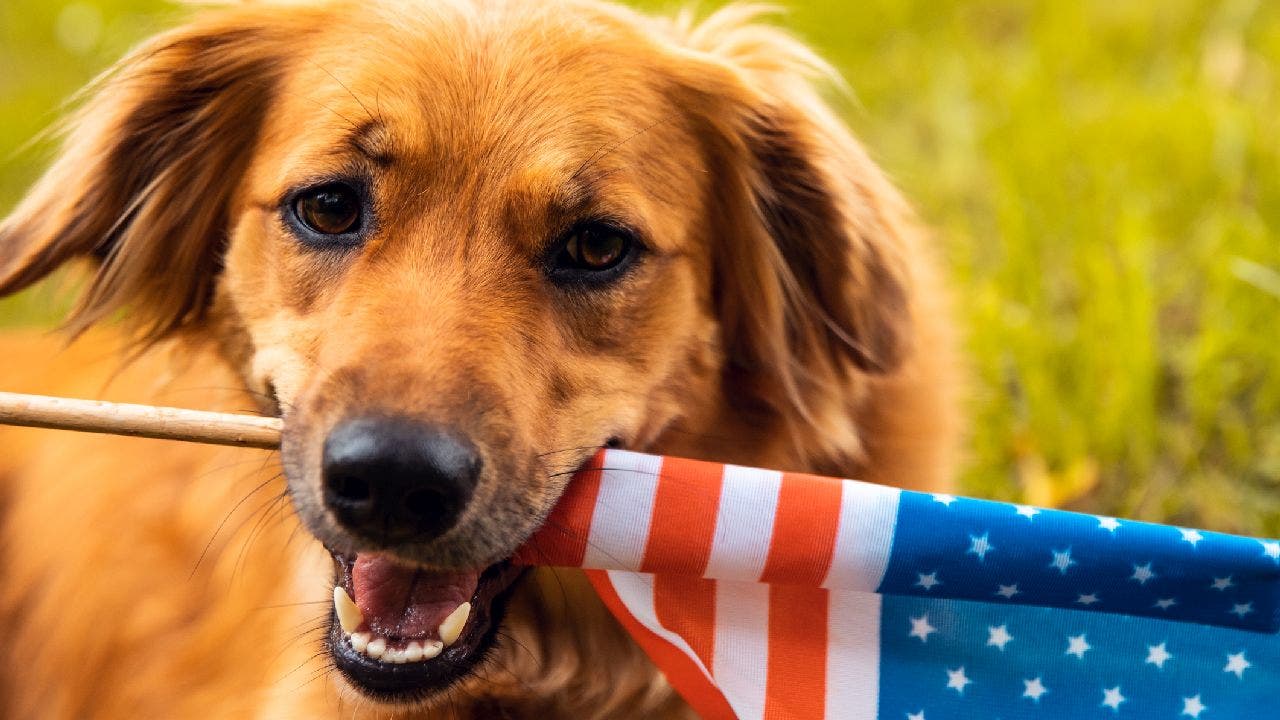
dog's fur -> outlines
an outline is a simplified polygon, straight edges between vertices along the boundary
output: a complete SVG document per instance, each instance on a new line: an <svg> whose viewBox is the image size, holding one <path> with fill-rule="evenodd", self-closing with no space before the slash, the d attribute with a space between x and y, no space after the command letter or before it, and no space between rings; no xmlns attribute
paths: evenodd
<svg viewBox="0 0 1280 720"><path fill-rule="evenodd" d="M827 67L748 8L726 8L703 22L653 20L597 1L368 0L310 6L255 4L218 8L148 43L101 80L69 127L63 154L0 228L0 293L17 292L71 259L86 258L91 274L70 324L76 332L122 314L147 349L116 374L111 350L122 333L91 330L67 351L36 335L5 338L3 389L234 410L284 411L284 455L12 428L0 431L3 526L0 698L6 717L533 717L683 717L688 711L573 572L540 572L522 581L492 659L452 690L420 707L388 707L355 695L330 669L317 637L328 621L329 560L318 542L351 544L316 501L319 443L337 420L364 412L394 412L460 427L480 449L487 469L461 522L438 541L386 550L435 567L469 567L503 558L538 524L573 470L609 438L637 450L847 476L918 488L944 487L954 447L952 340L929 254L901 198L822 101L813 84L830 79ZM618 284L593 291L552 287L537 261L556 233L587 216L610 216L636 228L649 250ZM372 189L376 228L361 249L336 252L303 248L279 219L289 189L337 175L362 177Z"/></svg>

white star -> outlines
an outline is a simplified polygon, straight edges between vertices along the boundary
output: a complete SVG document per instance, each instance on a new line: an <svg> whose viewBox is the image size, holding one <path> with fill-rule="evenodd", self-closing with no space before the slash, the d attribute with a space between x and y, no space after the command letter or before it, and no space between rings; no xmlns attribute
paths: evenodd
<svg viewBox="0 0 1280 720"><path fill-rule="evenodd" d="M973 682L966 677L964 667L962 666L956 670L947 670L948 680L946 688L955 689L958 693L962 695L966 686Z"/></svg>
<svg viewBox="0 0 1280 720"><path fill-rule="evenodd" d="M920 587L927 591L931 590L936 585L943 584L937 578L937 571L926 574L922 573L918 573L918 580L915 584L916 587Z"/></svg>
<svg viewBox="0 0 1280 720"><path fill-rule="evenodd" d="M1037 703L1040 700L1041 696L1047 693L1048 689L1043 685L1041 676L1030 680L1023 680L1025 688L1022 697L1029 698Z"/></svg>
<svg viewBox="0 0 1280 720"><path fill-rule="evenodd" d="M1087 594L1080 594L1075 602L1087 606L1089 606L1100 601L1100 600L1096 593L1091 593Z"/></svg>
<svg viewBox="0 0 1280 720"><path fill-rule="evenodd" d="M1189 543L1194 547L1203 539L1203 535L1197 530L1193 529L1187 529L1179 528L1181 535L1181 539Z"/></svg>
<svg viewBox="0 0 1280 720"><path fill-rule="evenodd" d="M1061 574L1065 574L1071 566L1078 564L1071 556L1071 548L1069 547L1063 551L1052 550L1053 559L1049 565L1049 567L1057 569Z"/></svg>
<svg viewBox="0 0 1280 720"><path fill-rule="evenodd" d="M1250 600L1250 602L1239 604L1234 604L1232 608L1229 612L1243 619L1247 615L1253 612L1253 604Z"/></svg>
<svg viewBox="0 0 1280 720"><path fill-rule="evenodd" d="M1154 603L1153 607L1163 610L1167 610L1177 604L1176 598L1163 598L1158 600Z"/></svg>
<svg viewBox="0 0 1280 720"><path fill-rule="evenodd" d="M994 593L1006 599L1010 599L1014 596L1020 593L1017 583L1010 585L999 585L999 589Z"/></svg>
<svg viewBox="0 0 1280 720"><path fill-rule="evenodd" d="M1200 714L1208 707L1201 702L1201 697L1198 693L1197 695L1183 699L1184 706L1181 714L1189 716L1193 718L1199 718Z"/></svg>
<svg viewBox="0 0 1280 720"><path fill-rule="evenodd" d="M938 631L929 623L927 614L917 618L911 618L910 622L912 627L908 637L917 637L926 643L929 635Z"/></svg>
<svg viewBox="0 0 1280 720"><path fill-rule="evenodd" d="M1214 578L1211 588L1220 591L1224 591L1234 586L1233 578L1231 575L1221 578Z"/></svg>
<svg viewBox="0 0 1280 720"><path fill-rule="evenodd" d="M1108 517L1098 517L1099 524L1099 528L1104 529L1110 532L1113 532L1120 527L1121 523L1114 518Z"/></svg>
<svg viewBox="0 0 1280 720"><path fill-rule="evenodd" d="M933 496L934 500L948 507L956 501L956 497L952 495L943 493L934 493Z"/></svg>
<svg viewBox="0 0 1280 720"><path fill-rule="evenodd" d="M1083 633L1077 636L1068 636L1068 648L1064 654L1069 654L1074 655L1078 658L1082 659L1087 651L1091 649L1091 645L1086 640L1086 635Z"/></svg>
<svg viewBox="0 0 1280 720"><path fill-rule="evenodd" d="M1238 678L1242 678L1244 671L1253 665L1245 657L1244 651L1237 653L1228 655L1228 661L1226 665L1223 669L1224 672L1230 672L1236 674Z"/></svg>
<svg viewBox="0 0 1280 720"><path fill-rule="evenodd" d="M1148 664L1156 665L1158 669L1163 669L1163 664L1174 656L1166 650L1166 643L1162 642L1160 645L1147 646L1148 651L1148 655L1145 661Z"/></svg>
<svg viewBox="0 0 1280 720"><path fill-rule="evenodd" d="M916 713L907 713L907 720L926 720L925 715L923 710Z"/></svg>
<svg viewBox="0 0 1280 720"><path fill-rule="evenodd" d="M1104 697L1101 705L1109 707L1117 712L1121 704L1127 700L1122 694L1119 685L1110 689L1103 689Z"/></svg>
<svg viewBox="0 0 1280 720"><path fill-rule="evenodd" d="M980 561L985 561L985 555L996 548L989 542L989 532L979 536L969 535L971 544L966 554L973 554L977 556Z"/></svg>
<svg viewBox="0 0 1280 720"><path fill-rule="evenodd" d="M1280 561L1280 541L1269 541L1259 540L1263 548L1264 554L1273 560Z"/></svg>
<svg viewBox="0 0 1280 720"><path fill-rule="evenodd" d="M1152 563L1149 562L1143 565L1133 565L1134 571L1130 579L1134 580L1143 585L1152 578L1157 577L1157 575L1152 569Z"/></svg>
<svg viewBox="0 0 1280 720"><path fill-rule="evenodd" d="M1014 505L1017 514L1025 517L1030 520L1042 511L1040 509L1032 506L1024 505Z"/></svg>
<svg viewBox="0 0 1280 720"><path fill-rule="evenodd" d="M1005 648L1005 645L1014 638L1008 633L1006 625L988 627L989 636L986 645L998 647L1002 652Z"/></svg>

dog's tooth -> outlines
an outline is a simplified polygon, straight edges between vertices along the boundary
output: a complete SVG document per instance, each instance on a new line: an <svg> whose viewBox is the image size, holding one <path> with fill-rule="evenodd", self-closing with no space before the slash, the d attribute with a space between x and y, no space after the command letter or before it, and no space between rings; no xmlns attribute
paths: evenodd
<svg viewBox="0 0 1280 720"><path fill-rule="evenodd" d="M406 661L404 651L400 649L390 648L385 651L382 657L383 662L395 664L402 664Z"/></svg>
<svg viewBox="0 0 1280 720"><path fill-rule="evenodd" d="M337 617L344 632L349 634L355 632L364 621L362 613L343 587L334 586L334 604Z"/></svg>
<svg viewBox="0 0 1280 720"><path fill-rule="evenodd" d="M434 658L437 656L443 651L444 645L441 641L427 641L423 647L423 660L429 660Z"/></svg>
<svg viewBox="0 0 1280 720"><path fill-rule="evenodd" d="M404 655L406 662L417 662L423 660L423 648L420 642L413 641L404 649Z"/></svg>
<svg viewBox="0 0 1280 720"><path fill-rule="evenodd" d="M438 631L441 640L444 646L450 646L458 639L469 617L471 606L470 602L464 602L455 609L440 625Z"/></svg>
<svg viewBox="0 0 1280 720"><path fill-rule="evenodd" d="M370 641L366 647L365 654L372 658L379 659L383 657L387 650L386 646L386 642L384 638L378 637Z"/></svg>
<svg viewBox="0 0 1280 720"><path fill-rule="evenodd" d="M352 633L349 637L349 641L351 645L357 652L364 653L370 643L371 637L371 633L362 632Z"/></svg>

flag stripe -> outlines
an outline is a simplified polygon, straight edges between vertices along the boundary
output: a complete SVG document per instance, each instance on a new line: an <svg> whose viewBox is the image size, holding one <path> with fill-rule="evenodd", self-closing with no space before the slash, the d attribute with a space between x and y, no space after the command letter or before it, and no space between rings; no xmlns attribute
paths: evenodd
<svg viewBox="0 0 1280 720"><path fill-rule="evenodd" d="M711 680L707 670L680 637L661 627L656 618L652 585L652 576L629 572L609 571L587 571L588 577L606 605L664 673L671 685L698 713L705 720L733 720L736 716L723 694Z"/></svg>
<svg viewBox="0 0 1280 720"><path fill-rule="evenodd" d="M901 493L898 489L867 483L843 480L839 514L839 526L831 567L822 586L829 588L841 588L872 593L879 588L888 565L893 543Z"/></svg>
<svg viewBox="0 0 1280 720"><path fill-rule="evenodd" d="M601 477L601 483L584 558L585 566L634 570L641 566L650 526L650 520L663 458L622 451L607 451Z"/></svg>
<svg viewBox="0 0 1280 720"><path fill-rule="evenodd" d="M823 717L826 706L826 689L828 591L820 588L791 585L771 585L769 589L768 647L766 700L764 716L767 720L806 720Z"/></svg>
<svg viewBox="0 0 1280 720"><path fill-rule="evenodd" d="M827 575L835 545L840 516L841 484L830 479L801 474L789 473L782 478L767 563L760 577L761 582L772 583L778 582L819 586Z"/></svg>
<svg viewBox="0 0 1280 720"><path fill-rule="evenodd" d="M766 660L768 656L769 589L767 585L754 582L733 582L719 581L716 596L716 623L714 647L713 678L741 720L761 720L764 715L766 681Z"/></svg>
<svg viewBox="0 0 1280 720"><path fill-rule="evenodd" d="M757 581L765 567L780 489L782 474L774 471L752 469L729 465L725 467L711 554L707 565L706 576L720 579Z"/></svg>
<svg viewBox="0 0 1280 720"><path fill-rule="evenodd" d="M649 536L641 571L649 573L666 572L701 577L705 572L717 523L716 519L723 476L723 465L680 459L666 458L658 483Z"/></svg>
<svg viewBox="0 0 1280 720"><path fill-rule="evenodd" d="M873 593L833 590L828 597L828 636L831 641L827 654L826 677L826 717L850 720L876 720L879 708L880 659L879 655L882 606L882 596Z"/></svg>
<svg viewBox="0 0 1280 720"><path fill-rule="evenodd" d="M654 604L655 616L661 625L681 636L709 672L714 672L714 650L716 581L695 577L662 574L654 576Z"/></svg>

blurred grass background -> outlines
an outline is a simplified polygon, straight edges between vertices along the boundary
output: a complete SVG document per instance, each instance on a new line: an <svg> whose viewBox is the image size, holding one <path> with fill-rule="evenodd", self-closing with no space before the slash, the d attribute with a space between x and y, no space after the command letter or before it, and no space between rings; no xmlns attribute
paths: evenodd
<svg viewBox="0 0 1280 720"><path fill-rule="evenodd" d="M972 427L963 484L967 493L1255 534L1280 535L1280 3L1269 0L1072 0L1065 2L1002 0L794 0L784 22L838 65L857 96L846 108L850 123L935 229L951 274L973 379L969 408ZM13 205L50 156L48 142L27 143L58 117L65 98L141 38L176 21L186 10L157 0L1 0L0 16L0 213ZM52 324L65 304L45 286L0 304L0 325Z"/></svg>

